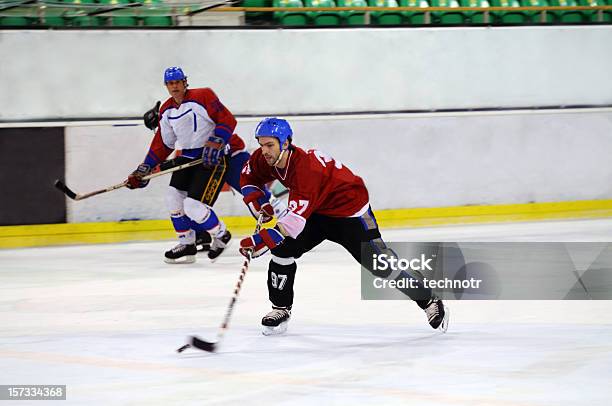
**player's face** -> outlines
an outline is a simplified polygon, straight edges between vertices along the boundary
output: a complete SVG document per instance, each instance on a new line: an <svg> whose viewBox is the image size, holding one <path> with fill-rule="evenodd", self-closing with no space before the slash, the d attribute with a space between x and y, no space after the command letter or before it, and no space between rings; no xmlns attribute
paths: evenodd
<svg viewBox="0 0 612 406"><path fill-rule="evenodd" d="M176 100L182 100L186 90L186 86L184 81L182 80L176 80L172 81L169 81L166 83L166 87L170 96L174 98Z"/></svg>
<svg viewBox="0 0 612 406"><path fill-rule="evenodd" d="M279 141L274 137L259 137L258 141L261 147L262 153L266 161L270 166L274 165L280 154Z"/></svg>

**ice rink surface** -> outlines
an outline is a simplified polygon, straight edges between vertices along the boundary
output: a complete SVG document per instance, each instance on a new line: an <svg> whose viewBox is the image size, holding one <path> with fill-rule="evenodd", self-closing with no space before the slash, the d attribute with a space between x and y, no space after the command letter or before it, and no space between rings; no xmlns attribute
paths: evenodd
<svg viewBox="0 0 612 406"><path fill-rule="evenodd" d="M451 312L449 331L443 335L429 328L424 313L410 301L360 301L360 265L335 244L325 243L299 260L293 316L285 336L267 337L260 334L260 317L269 310L266 286L267 257L252 261L226 339L216 355L191 350L177 354L187 335L194 334L214 340L243 261L236 252L237 240L228 254L212 265L204 255L193 265L168 265L162 262L163 252L175 243L165 242L0 250L0 384L67 384L68 401L53 404L90 405L216 405L220 404L341 405L611 405L612 392L612 301L448 301ZM496 225L459 226L424 229L382 230L387 241L612 241L612 219ZM0 405L39 405L45 402L0 401Z"/></svg>

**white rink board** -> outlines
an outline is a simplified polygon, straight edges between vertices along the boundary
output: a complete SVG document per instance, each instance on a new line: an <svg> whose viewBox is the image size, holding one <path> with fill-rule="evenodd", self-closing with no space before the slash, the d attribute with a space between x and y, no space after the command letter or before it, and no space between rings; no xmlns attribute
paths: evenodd
<svg viewBox="0 0 612 406"><path fill-rule="evenodd" d="M212 340L223 316L242 262L235 252L210 265L207 260L183 267L165 265L161 260L162 252L175 242L165 242L0 250L0 281L4 290L0 303L0 382L26 384L67 384L68 405L235 405L239 403L274 405L299 405L322 404L455 406L464 405L608 406L612 393L609 383L612 379L612 301L449 301L451 320L448 333L440 336L427 326L424 313L408 301L360 301L359 265L336 244L324 244L299 259L295 305L287 336L266 338L259 333L260 318L269 308L265 283L268 257L253 261L223 345L217 355L189 351L179 356L175 351L190 333ZM612 219L382 231L387 241L612 241Z"/></svg>
<svg viewBox="0 0 612 406"><path fill-rule="evenodd" d="M612 104L612 83L610 79L612 26L520 27L317 29L297 29L253 30L246 29L200 30L0 30L0 55L7 55L0 67L0 121L70 118L140 117L160 96L164 68L177 65L184 67L192 87L211 86L235 114L253 115L446 109Z"/></svg>
<svg viewBox="0 0 612 406"><path fill-rule="evenodd" d="M484 114L381 115L290 118L296 144L305 148L317 148L328 153L347 165L365 179L374 209L408 208L604 199L612 199L612 165L609 160L612 149L612 111L589 112ZM66 127L66 182L77 191L85 192L121 182L143 160L153 135L143 126L121 127L103 126ZM109 221L132 219L161 219L167 217L164 195L168 177L153 180L145 190L119 190L78 202L68 201L68 222ZM223 192L215 208L222 215L249 215L240 198ZM240 119L237 131L252 149L257 146L252 134L259 119Z"/></svg>

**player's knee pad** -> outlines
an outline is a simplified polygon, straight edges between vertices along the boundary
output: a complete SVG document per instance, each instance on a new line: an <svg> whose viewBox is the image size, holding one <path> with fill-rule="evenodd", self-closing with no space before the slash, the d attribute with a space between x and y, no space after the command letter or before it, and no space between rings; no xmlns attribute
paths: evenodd
<svg viewBox="0 0 612 406"><path fill-rule="evenodd" d="M294 295L293 288L294 280L297 266L293 258L282 258L273 256L273 257L269 264L267 286L268 286L269 298L274 306L283 307L292 307Z"/></svg>
<svg viewBox="0 0 612 406"><path fill-rule="evenodd" d="M188 197L184 201L184 210L186 215L197 223L201 223L205 221L210 215L210 208L205 204L201 202L194 199Z"/></svg>
<svg viewBox="0 0 612 406"><path fill-rule="evenodd" d="M184 207L183 203L187 195L187 192L181 191L169 185L166 196L166 202L167 208L172 216L181 216L184 211Z"/></svg>

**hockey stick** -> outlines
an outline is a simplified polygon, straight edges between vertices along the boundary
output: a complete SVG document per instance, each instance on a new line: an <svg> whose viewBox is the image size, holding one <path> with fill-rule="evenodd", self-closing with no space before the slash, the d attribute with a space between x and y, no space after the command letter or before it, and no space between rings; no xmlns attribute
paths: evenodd
<svg viewBox="0 0 612 406"><path fill-rule="evenodd" d="M189 342L176 350L180 353L189 348L192 347L209 352L215 352L223 339L224 334L228 327L231 316L240 291L251 260L252 251L249 251L243 263L242 268L231 299L224 318L217 335L217 342L209 342L201 339L196 336L190 336L188 339ZM258 217L254 233L258 233L262 225L263 215L261 212Z"/></svg>
<svg viewBox="0 0 612 406"><path fill-rule="evenodd" d="M76 201L85 199L97 195L125 187L128 183L126 181L106 188L83 194L79 194L74 192L64 183L58 179L55 181L54 186L65 194L69 198ZM173 172L203 163L201 158L193 161L180 165L161 171L151 174L142 177L142 180L147 180Z"/></svg>

